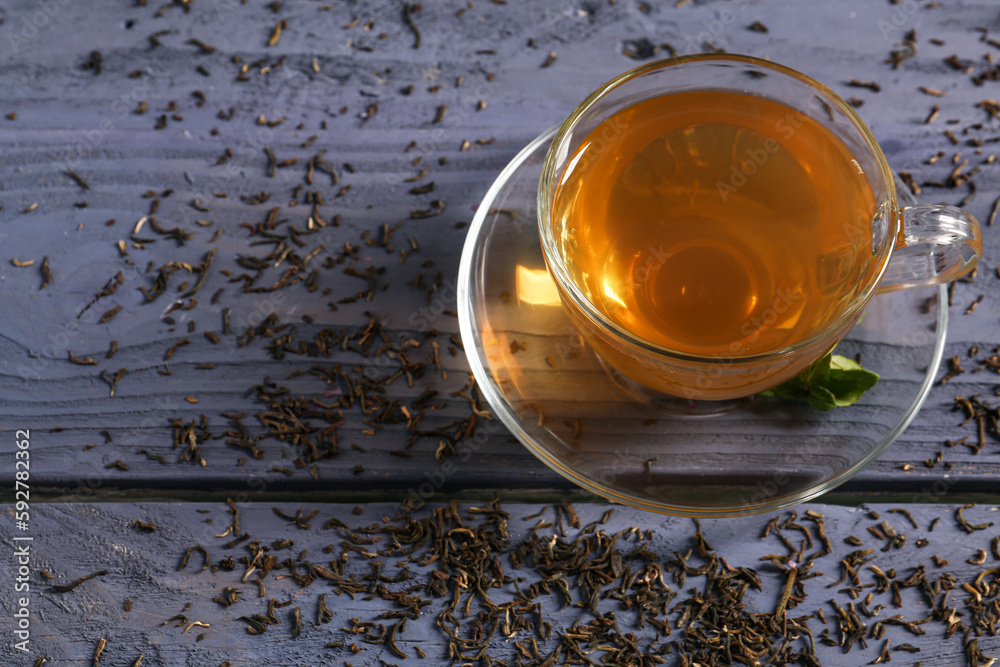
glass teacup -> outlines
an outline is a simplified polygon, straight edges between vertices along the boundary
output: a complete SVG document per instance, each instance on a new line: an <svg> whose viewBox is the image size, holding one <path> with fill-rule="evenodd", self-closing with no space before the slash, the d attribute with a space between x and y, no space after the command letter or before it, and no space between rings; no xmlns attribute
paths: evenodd
<svg viewBox="0 0 1000 667"><path fill-rule="evenodd" d="M830 351L857 322L876 292L942 284L964 275L975 266L982 252L981 229L972 215L954 207L934 205L900 206L892 172L874 137L853 109L825 86L789 68L745 56L701 55L668 59L631 70L595 91L565 120L551 144L538 187L538 218L543 255L569 319L610 371L642 390L688 399L715 400L743 398L786 382Z"/></svg>

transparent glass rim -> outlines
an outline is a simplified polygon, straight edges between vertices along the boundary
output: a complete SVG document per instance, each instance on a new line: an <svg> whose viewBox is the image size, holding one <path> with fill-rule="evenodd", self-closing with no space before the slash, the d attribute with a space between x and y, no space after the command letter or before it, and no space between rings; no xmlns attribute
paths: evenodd
<svg viewBox="0 0 1000 667"><path fill-rule="evenodd" d="M479 249L479 237L493 203L509 178L535 150L552 139L557 130L553 127L542 133L521 150L501 172L488 190L472 219L461 256L456 294L458 306L459 326L470 368L484 397L501 423L531 452L554 472L595 495L633 507L660 514L702 518L743 516L772 511L814 499L849 480L875 460L899 437L912 422L933 386L936 372L943 358L949 319L946 286L937 287L938 311L936 322L936 341L926 374L913 401L895 427L862 459L846 470L814 488L794 494L774 497L758 504L744 504L709 508L685 505L668 506L621 493L579 474L567 466L522 428L520 419L492 379L479 346L472 292L476 256ZM901 196L909 206L918 203L906 190L900 190Z"/></svg>
<svg viewBox="0 0 1000 667"><path fill-rule="evenodd" d="M825 85L791 68L749 56L734 54L697 54L668 58L634 68L609 81L588 96L557 129L544 161L537 194L539 236L547 266L561 294L569 298L586 317L620 340L646 353L679 361L710 364L721 362L747 364L766 362L797 354L818 344L859 316L877 290L890 263L901 222L894 175L880 147L868 127L851 106ZM840 317L815 334L790 346L752 355L698 355L667 348L635 335L614 321L594 305L572 279L558 251L550 221L551 214L549 198L561 146L582 116L610 91L636 78L658 70L691 64L720 62L740 63L768 70L796 80L817 92L847 117L862 136L872 157L876 160L886 196L876 203L875 215L890 215L891 229L880 251L880 263L867 284ZM709 81L704 89L712 88Z"/></svg>

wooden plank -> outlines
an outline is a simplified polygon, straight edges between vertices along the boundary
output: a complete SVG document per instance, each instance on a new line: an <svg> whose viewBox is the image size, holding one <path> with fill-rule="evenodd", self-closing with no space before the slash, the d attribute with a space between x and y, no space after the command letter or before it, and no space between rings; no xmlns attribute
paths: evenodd
<svg viewBox="0 0 1000 667"><path fill-rule="evenodd" d="M3 105L17 119L0 121L3 255L0 262L0 291L7 314L0 339L0 421L5 429L32 428L38 488L76 497L123 491L281 492L411 488L440 473L436 437L416 442L407 461L392 454L406 445L405 428L392 424L370 436L357 407L345 414L339 457L317 463L318 480L294 465L295 448L268 439L260 461L213 438L201 446L207 467L177 462L169 419L196 420L204 413L214 438L230 426L222 412L248 412L248 424L262 404L246 391L269 376L299 394L324 400L337 389L312 376L284 379L319 362L395 371L349 351L324 358L269 359L259 340L241 349L229 335L213 346L202 333L222 334L221 306L231 307L234 329L274 312L305 338L326 327L356 331L370 310L384 325L388 338L439 331L414 354L424 361L439 341L446 381L435 371L411 389L397 380L389 395L409 404L428 386L438 389L441 409L425 417L425 426L440 426L468 414L464 399L447 395L467 384L465 359L446 353L458 322L440 311L455 308L452 289L466 224L492 179L522 145L569 112L588 91L638 62L622 55L624 40L643 39L691 53L706 38L718 47L785 62L864 102L860 108L896 168L912 171L918 182L945 179L957 149L976 164L992 151L952 145L941 133L950 126L962 141L994 134L988 114L976 104L994 94L942 62L954 52L981 73L994 46L978 41L977 26L996 26L991 0L935 8L853 0L803 11L797 2L698 3L641 10L630 4L579 6L481 3L457 16L464 3L429 3L412 17L422 39L418 49L396 2L365 3L364 8L286 3L277 14L260 5L190 3L190 11L158 5L96 8L60 3L48 19L30 0L14 0L5 6ZM324 198L321 217L342 222L309 239L301 255L326 243L315 265L348 242L361 247L357 268L383 267L372 302L326 305L365 287L365 281L322 267L316 293L299 284L276 294L244 294L220 270L242 273L237 257L265 254L241 223L262 221L271 206L304 230L310 207L288 205L295 187L303 182L306 161L323 149L341 182L317 170L314 187ZM971 433L951 407L955 393L994 394L998 382L990 370L934 388L925 408L897 445L845 489L856 492L887 490L918 496L944 483L950 493L992 491L1000 480L995 440L977 457L960 447L944 452L952 468L920 469L949 440ZM443 488L569 488L499 429L487 429L482 443ZM984 264L975 283L957 285L948 354L962 356L976 343L980 359L997 345L995 284L1000 242L988 227ZM138 288L153 285L146 267L174 260L196 265L212 247L219 249L196 307L163 317L180 284L195 277L174 274L167 294L148 305ZM137 236L157 241L132 248L129 234L151 205L144 192L168 190L157 213L162 227L179 226L195 235L183 248L145 227ZM987 164L969 209L985 221L999 192L995 164ZM919 54L894 70L883 61L910 28L917 28ZM406 221L394 235L394 253L365 245L361 235ZM966 191L924 188L923 200L958 202ZM269 179L264 144L280 159L301 159ZM438 270L443 282L436 297L406 284L422 274L429 285ZM430 208L436 198L448 204L439 216L409 221L410 210ZM90 301L121 270L124 283L115 294ZM100 374L126 369L113 398ZM53 283L42 291L39 266L49 256ZM879 93L847 85L850 78L879 81ZM271 192L263 205L245 204L239 197ZM186 337L193 341L164 362L165 351ZM421 247L400 264L408 235ZM69 351L99 363L81 367L68 361ZM288 19L278 42L267 47L277 21ZM81 68L98 49L102 71ZM432 181L434 193L411 195L409 189ZM94 321L118 305L123 309L107 324ZM947 92L941 99L919 93L919 85ZM940 119L922 124L933 104L941 106ZM86 191L63 170L66 165L87 182ZM766 35L746 29L756 19L768 26ZM986 297L971 315L961 314L981 293ZM119 343L115 358L104 359L112 338ZM215 165L227 147L235 153L227 164ZM35 260L33 267L14 268L12 259ZM191 207L195 196L210 207L206 213ZM365 121L361 117L375 100L379 111ZM430 171L420 182L406 182L426 166ZM208 55L190 39L199 39L216 50ZM932 166L925 161L940 150L948 154ZM433 122L442 104L450 108L441 123ZM962 135L962 128L979 121L986 126ZM128 258L115 247L118 240L129 242ZM288 119L273 128L256 124L264 120ZM217 305L208 298L221 287L226 290ZM161 466L138 450L172 461ZM216 115L233 107L232 121ZM153 129L162 114L167 128ZM254 64L239 81L241 66Z"/></svg>
<svg viewBox="0 0 1000 667"><path fill-rule="evenodd" d="M400 525L396 505L277 504L284 514L310 516L307 531L274 514L271 504L239 503L240 531L250 538L240 546L224 547L234 534L219 537L234 521L226 504L33 504L27 531L16 531L12 520L0 525L4 544L28 546L29 590L15 593L13 574L0 579L6 615L15 613L17 596L26 596L31 620L26 654L14 649L9 625L0 653L4 664L28 664L43 656L52 664L89 664L99 639L107 641L100 664L130 665L143 653L144 665L211 664L251 665L352 664L443 664L448 640L434 622L452 598L457 570L431 558L430 541L408 556L395 552L366 557L390 545L390 537L345 552L346 531L325 526L335 517L355 531L366 526ZM810 579L801 558L804 600L787 608L790 620L823 613L825 624L816 617L804 621L818 638L824 629L835 642L841 640L835 605L859 611L868 648L857 645L850 651L816 642L821 664L865 665L876 659L888 639L895 663L934 666L966 664L963 628L947 637L948 622L932 611L944 598L904 585L896 605L891 588L880 591L875 567L902 583L920 570L931 584L950 572L956 576L945 606L971 624L974 592L961 588L986 573L977 589L996 591L996 562L988 544L997 534L997 506L967 508L964 517L973 524L991 523L988 529L967 534L955 521L956 505L909 507L917 527L887 504L850 508L810 504L799 508L797 521L762 537L772 518L784 522L792 513L702 522L707 548L733 568L746 567L759 571L762 590L747 592L747 612L773 614L787 580L787 567L761 558L790 555L778 532L797 550L810 534L805 555L822 551L816 523L806 512L821 513L833 552L815 558ZM510 515L507 538L466 503L458 507L463 528L497 538L487 563L497 557L508 578L489 586L494 566L487 567L484 596L471 595L471 614L489 614L490 605L525 607L541 602L543 619L552 625L552 636L542 641L529 627L489 641L488 656L513 664L517 640L528 646L533 636L543 657L550 654L570 627L595 621L575 576L567 577L572 605L566 608L557 589L527 600L528 587L554 572L522 553L520 570L511 559L517 550L559 539L571 544L579 535L591 541L588 561L603 554L609 541L584 530L587 525L609 537L638 525L640 531L619 536L613 547L630 573L663 571L663 584L674 595L667 614L650 608L647 619L668 618L673 632L662 637L628 605L641 602L644 585L622 587L622 574L600 585L599 613L616 619L621 633L632 632L643 650L685 640L678 621L685 607L682 602L710 590L704 576L690 574L680 582L677 558L690 553L689 567L701 567L694 522L618 507L606 523L600 523L608 504L578 504L580 528L564 522L565 536L561 536L556 506L514 503L500 507ZM398 646L407 659L342 630L353 622L395 623L379 614L407 609L377 595L348 595L323 577L307 585L290 578L288 570L277 566L262 578L267 595L261 598L256 574L245 577L247 545L258 544L303 575L309 563L334 569L342 561L346 578L357 576L365 590L373 586L364 580L377 564L386 594L402 591L430 600L399 634ZM840 561L860 548L872 549L870 564L857 566L861 595L855 600L844 590L856 586L844 574ZM266 613L269 599L289 604L277 610L278 623L252 636L240 617ZM423 508L411 516L418 522L430 517L455 539L462 531L454 520L434 513L448 510L448 505ZM886 526L906 536L897 548L869 533L869 528ZM186 569L177 571L187 547L198 543L208 549L212 568L205 571L202 552L194 552ZM921 622L916 631L889 621L880 640L868 636L879 621L895 618ZM1000 656L1000 639L986 631L977 644L986 656ZM108 572L60 594L51 588L103 569ZM428 594L435 572L447 571L445 596ZM229 586L241 592L230 607L212 600ZM455 618L467 632L469 620L462 610L471 594L464 588ZM327 623L316 623L321 593L334 617ZM302 616L301 637L292 638L295 607ZM983 564L969 564L980 547L988 554ZM921 650L913 655L894 647L907 643ZM390 582L405 567L413 578ZM155 524L155 533L137 527L136 521ZM850 535L860 539L864 547L844 543ZM787 638L797 648L806 642L789 634ZM12 542L13 537L32 537L32 542ZM422 663L417 656L418 647L428 655ZM210 625L183 629L193 621ZM185 621L166 622L181 613ZM622 591L622 600L605 595ZM293 539L289 547L273 543ZM665 664L677 664L676 652Z"/></svg>

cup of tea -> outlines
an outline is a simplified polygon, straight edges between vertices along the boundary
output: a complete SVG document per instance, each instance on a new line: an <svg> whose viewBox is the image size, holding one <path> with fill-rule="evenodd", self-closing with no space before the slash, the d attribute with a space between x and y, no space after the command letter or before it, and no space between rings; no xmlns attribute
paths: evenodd
<svg viewBox="0 0 1000 667"><path fill-rule="evenodd" d="M724 54L677 57L638 67L605 84L580 104L558 130L548 152L538 189L538 221L544 260L571 322L606 366L648 391L686 399L721 400L747 397L785 382L828 353L857 322L876 293L944 283L964 275L975 266L982 252L981 229L970 213L947 205L899 205L892 171L869 129L849 105L824 85L787 67L745 56Z"/></svg>

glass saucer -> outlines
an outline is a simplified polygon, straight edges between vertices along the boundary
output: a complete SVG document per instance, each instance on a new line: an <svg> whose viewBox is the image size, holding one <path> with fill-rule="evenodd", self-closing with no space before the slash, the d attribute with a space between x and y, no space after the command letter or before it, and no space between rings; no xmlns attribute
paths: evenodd
<svg viewBox="0 0 1000 667"><path fill-rule="evenodd" d="M946 288L906 290L873 297L862 320L841 343L835 352L853 358L860 353L863 365L880 374L882 380L854 406L822 412L801 404L758 396L721 413L693 404L687 413L650 402L609 373L579 337L565 315L544 265L537 232L536 189L544 158L555 128L531 141L498 176L475 214L462 254L457 293L462 340L477 382L500 421L547 466L584 488L608 499L651 511L690 516L731 516L771 510L812 499L844 482L880 455L904 431L927 396L942 356L947 325ZM902 204L916 203L897 177L897 190Z"/></svg>

